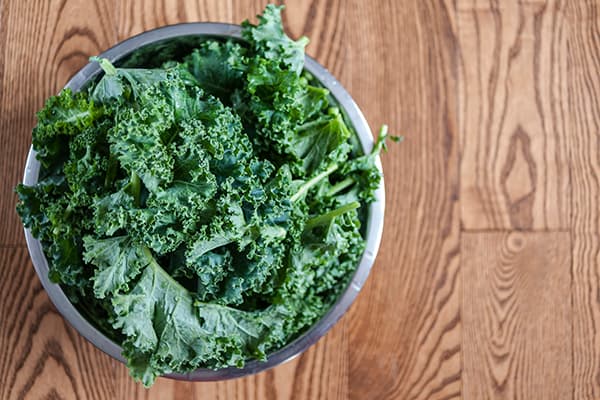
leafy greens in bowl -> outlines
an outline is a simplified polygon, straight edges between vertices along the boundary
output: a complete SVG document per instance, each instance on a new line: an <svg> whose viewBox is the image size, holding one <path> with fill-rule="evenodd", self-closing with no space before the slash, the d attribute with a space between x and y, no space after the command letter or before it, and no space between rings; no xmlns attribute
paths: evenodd
<svg viewBox="0 0 600 400"><path fill-rule="evenodd" d="M369 207L382 180L376 162L387 136L384 128L370 154L365 155L351 126L329 91L304 69L304 38L294 42L283 33L279 7L268 6L256 26L244 22L242 30L243 41L208 39L181 57L175 55L151 68L117 68L107 58L92 58L101 65L104 75L77 94L67 89L46 101L33 132L33 145L41 169L35 185L18 185L18 211L25 225L41 244L48 263L50 280L60 285L70 301L100 332L119 343L132 375L149 387L158 375L231 367L242 368L253 360L263 360L304 334L327 314L347 288L365 249L365 224Z"/></svg>

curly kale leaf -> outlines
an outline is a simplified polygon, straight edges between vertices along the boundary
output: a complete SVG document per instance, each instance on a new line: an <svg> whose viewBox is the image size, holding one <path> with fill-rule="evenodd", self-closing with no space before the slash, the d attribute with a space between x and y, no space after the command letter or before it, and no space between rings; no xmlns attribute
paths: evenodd
<svg viewBox="0 0 600 400"><path fill-rule="evenodd" d="M352 197L358 199L365 201L369 203L375 200L374 193L379 186L381 178L381 174L376 164L377 157L387 149L387 139L397 142L401 141L402 137L392 136L388 135L388 127L384 124L379 133L379 135L370 153L353 159L343 165L340 172L345 176L353 180L354 185L354 189Z"/></svg>
<svg viewBox="0 0 600 400"><path fill-rule="evenodd" d="M61 165L68 157L68 143L71 138L83 131L92 127L104 117L105 109L87 98L84 93L73 94L70 89L64 89L56 96L50 97L46 102L43 109L36 114L38 122L32 133L32 144L37 153L37 158L41 163L43 167L49 170Z"/></svg>
<svg viewBox="0 0 600 400"><path fill-rule="evenodd" d="M229 104L231 95L234 91L243 87L244 83L244 78L245 66L242 61L247 52L246 48L239 44L230 41L224 42L209 41L203 43L188 56L184 60L184 64L200 86L209 93L217 97L226 104Z"/></svg>
<svg viewBox="0 0 600 400"><path fill-rule="evenodd" d="M150 86L143 91L143 98L138 107L118 108L116 118L116 124L109 132L110 151L119 161L122 168L139 176L148 190L153 191L157 190L159 186L168 184L172 181L174 160L168 142L175 119L173 109L158 86Z"/></svg>
<svg viewBox="0 0 600 400"><path fill-rule="evenodd" d="M128 289L127 285L149 262L143 251L142 247L136 244L129 237L125 236L116 237L100 240L87 235L84 239L84 258L86 262L93 264L97 267L95 274L93 278L94 284L94 292L96 297L101 299L116 292Z"/></svg>
<svg viewBox="0 0 600 400"><path fill-rule="evenodd" d="M20 200L18 205L17 210L24 224L44 245L49 267L49 277L54 282L83 288L86 284L81 256L81 248L80 236L85 215L84 211L75 204L70 203L68 199L61 196L67 189L64 178L54 177L49 177L32 187L23 185L19 185L16 190Z"/></svg>
<svg viewBox="0 0 600 400"><path fill-rule="evenodd" d="M283 64L297 75L301 74L304 64L304 49L308 42L308 38L302 37L298 41L294 41L287 36L284 31L281 19L281 11L284 7L268 4L262 15L258 15L259 25L254 25L245 20L242 24L243 30L242 32L243 36L253 47L255 51L267 60Z"/></svg>
<svg viewBox="0 0 600 400"><path fill-rule="evenodd" d="M166 76L166 71L161 69L121 68L115 68L108 59L96 57L90 57L90 61L98 62L105 74L93 88L91 92L91 98L95 101L101 103L122 102L131 96L141 97L144 88L165 80Z"/></svg>
<svg viewBox="0 0 600 400"><path fill-rule="evenodd" d="M253 126L253 139L256 147L265 152L270 152L278 164L289 163L295 173L308 177L318 169L326 167L326 158L329 162L344 161L349 151L349 145L341 146L351 138L351 132L340 114L332 107L328 113L323 112L329 105L329 92L325 89L309 84L314 78L307 74L303 77L300 73L304 63L303 43L293 41L287 37L281 27L280 8L273 6L268 6L257 27L247 23L243 27L243 34L254 51L254 57L247 57L243 60L247 69L246 76L245 95L238 94L234 97L233 106L243 117L246 125Z"/></svg>
<svg viewBox="0 0 600 400"><path fill-rule="evenodd" d="M109 113L101 106L95 104L83 93L74 94L67 89L47 100L43 109L37 114L38 122L33 131L33 146L42 165L39 182L34 186L19 185L16 190L19 197L17 210L26 227L30 228L33 235L40 239L44 245L50 270L49 274L52 281L78 288L74 291L81 294L87 286L87 276L81 254L82 245L81 240L82 232L90 227L89 210L91 203L91 195L102 186L107 167L107 152L101 150L105 143L105 134Z"/></svg>
<svg viewBox="0 0 600 400"><path fill-rule="evenodd" d="M339 112L336 108L331 108L329 114L318 119L299 126L292 142L292 149L297 158L301 160L303 168L308 176L319 168L327 158L336 153L336 150L351 137L351 132L346 126Z"/></svg>

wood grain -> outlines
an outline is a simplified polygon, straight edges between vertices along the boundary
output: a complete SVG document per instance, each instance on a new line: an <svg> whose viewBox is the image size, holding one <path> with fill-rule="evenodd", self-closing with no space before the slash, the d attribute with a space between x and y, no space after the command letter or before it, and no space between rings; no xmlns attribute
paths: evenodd
<svg viewBox="0 0 600 400"><path fill-rule="evenodd" d="M537 230L564 229L568 227L569 209L568 187L569 181L566 148L568 129L565 121L567 110L561 99L566 96L567 68L566 30L563 3L559 1L508 1L504 2L460 0L457 5L460 49L460 74L458 95L460 106L459 130L461 134L461 196L462 226L467 230L502 229L532 229Z"/></svg>
<svg viewBox="0 0 600 400"><path fill-rule="evenodd" d="M105 49L116 39L112 13L114 6L112 0L16 1L3 0L1 31L3 35L0 40L3 52L3 78L0 84L2 118L0 120L0 168L2 179L0 183L0 245L23 244L22 227L15 212L16 196L13 191L15 186L22 178L27 151L31 143L31 130L35 123L35 112L40 108L47 97L58 92L75 72L87 63L88 57Z"/></svg>
<svg viewBox="0 0 600 400"><path fill-rule="evenodd" d="M74 331L53 307L35 274L26 249L20 248L0 249L0 299L0 350L0 399L33 399L52 398L75 399L115 399L113 384L115 375L126 373L125 368L100 352Z"/></svg>
<svg viewBox="0 0 600 400"><path fill-rule="evenodd" d="M598 145L600 134L600 45L600 3L596 1L570 1L566 11L570 27L568 42L568 106L570 121L569 149L571 162L572 198L571 223L572 227L573 287L572 297L573 301L574 399L593 400L600 398L600 215L598 201L600 194L600 152Z"/></svg>
<svg viewBox="0 0 600 400"><path fill-rule="evenodd" d="M463 258L462 278L463 282L463 379L464 399L522 399L531 400L572 399L572 378L570 278L570 242L568 233L463 233L462 238L461 253L470 256Z"/></svg>
<svg viewBox="0 0 600 400"><path fill-rule="evenodd" d="M366 2L354 1L347 7L347 20L353 28L348 31L352 50L348 53L353 96L375 127L386 120L394 133L407 132L407 139L398 150L397 156L385 157L387 209L383 248L361 297L351 312L349 326L349 399L447 399L460 397L460 311L458 181L458 136L456 124L454 33L451 21L452 3L412 1L398 2L379 2L376 9Z"/></svg>
<svg viewBox="0 0 600 400"><path fill-rule="evenodd" d="M577 232L600 233L600 210L598 206L600 195L600 150L598 143L600 132L600 43L598 39L600 35L600 3L596 1L570 1L567 10L567 17L569 21L570 29L568 44L569 53L568 74L568 112L571 118L569 140L568 144L572 166L571 170L572 188L572 228Z"/></svg>
<svg viewBox="0 0 600 400"><path fill-rule="evenodd" d="M185 22L205 21L218 22L233 22L232 5L231 0L198 0L192 1L170 0L155 0L151 1L139 0L118 1L117 16L117 24L118 40L122 40L141 32L161 26Z"/></svg>
<svg viewBox="0 0 600 400"><path fill-rule="evenodd" d="M348 90L352 91L351 80L348 76L349 68L348 51L348 29L352 26L349 20L349 8L347 2L342 0L316 1L283 1L286 7L283 13L284 20L290 36L296 39L304 35L311 39L307 47L307 53L329 69L333 74Z"/></svg>
<svg viewBox="0 0 600 400"><path fill-rule="evenodd" d="M600 235L588 233L575 233L572 238L572 252L573 264L572 268L573 290L572 294L573 314L573 369L574 399L593 400L600 398L600 299L598 295L600 291Z"/></svg>

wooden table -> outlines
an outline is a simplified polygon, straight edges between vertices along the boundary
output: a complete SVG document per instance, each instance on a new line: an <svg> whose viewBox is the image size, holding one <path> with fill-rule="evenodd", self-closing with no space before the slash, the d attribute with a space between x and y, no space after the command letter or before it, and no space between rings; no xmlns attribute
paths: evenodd
<svg viewBox="0 0 600 400"><path fill-rule="evenodd" d="M14 186L20 179L37 108L95 54L136 33L162 25L186 21L241 21L262 11L265 1L201 0L93 0L0 0L0 169L2 173L0 211L0 399L359 399L600 399L600 377L600 4L599 0L388 0L384 1L338 0L286 1L285 23L292 36L307 35L312 39L307 51L335 74L356 99L374 129L384 122L408 139L384 157L387 196L386 226L381 250L368 283L351 310L325 338L295 361L249 378L217 383L189 383L160 379L148 392L129 378L125 367L97 350L70 327L51 305L30 264L15 206Z"/></svg>

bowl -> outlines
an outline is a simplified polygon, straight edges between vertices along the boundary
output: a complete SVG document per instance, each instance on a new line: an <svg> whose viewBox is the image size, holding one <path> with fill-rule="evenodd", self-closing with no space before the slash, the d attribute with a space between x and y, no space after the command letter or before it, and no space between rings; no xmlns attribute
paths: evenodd
<svg viewBox="0 0 600 400"><path fill-rule="evenodd" d="M366 281L378 250L382 234L385 198L383 178L375 194L377 200L369 205L366 230L366 248L349 283L332 308L313 326L286 346L269 354L266 361L249 360L243 368L226 368L218 370L199 369L187 374L169 374L164 376L171 378L194 381L214 381L240 377L266 370L296 357L316 342L343 316L355 299ZM186 23L163 27L145 32L117 44L100 55L117 65L126 66L143 66L160 65L164 60L176 58L188 52L204 40L216 38L242 40L240 25L217 23ZM25 233L28 249L36 272L51 301L67 321L84 337L105 353L122 362L121 347L109 338L84 318L69 300L59 285L50 281L48 275L48 265L40 242L26 228ZM304 69L312 74L333 96L357 134L364 152L369 152L373 145L373 136L361 111L349 94L326 69L310 57L306 56ZM90 63L77 72L65 86L76 92L83 89L98 78L101 70L97 63ZM31 147L26 163L23 184L32 185L37 184L40 167L35 151ZM376 166L382 171L379 158Z"/></svg>

